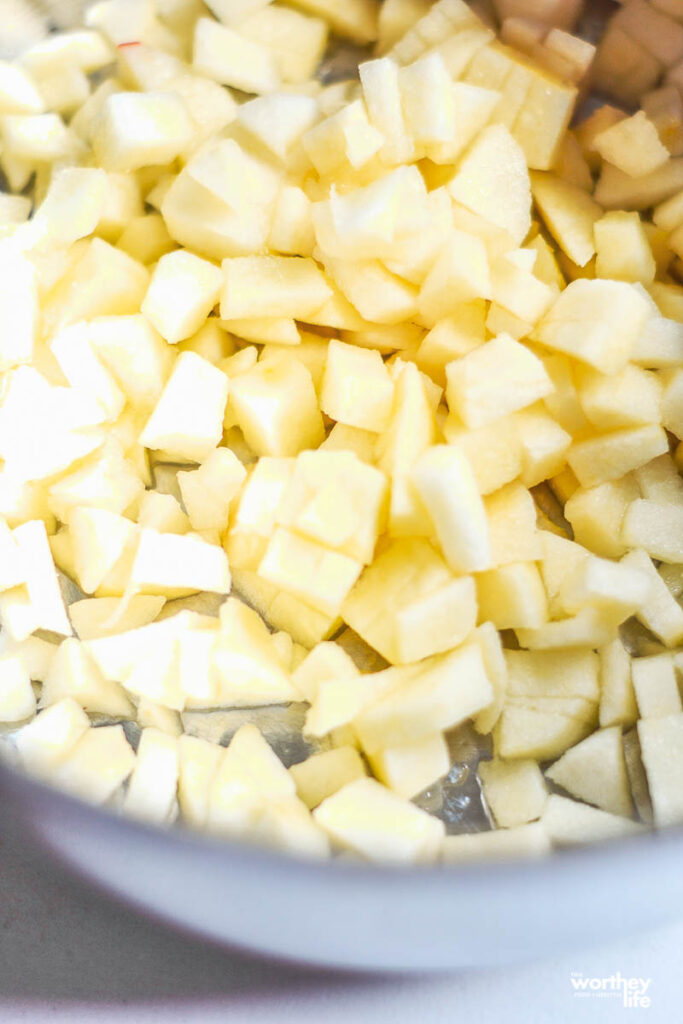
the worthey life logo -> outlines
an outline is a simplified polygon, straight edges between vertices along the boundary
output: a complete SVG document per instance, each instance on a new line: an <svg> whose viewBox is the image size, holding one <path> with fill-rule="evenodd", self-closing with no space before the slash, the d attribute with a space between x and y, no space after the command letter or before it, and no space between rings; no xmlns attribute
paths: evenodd
<svg viewBox="0 0 683 1024"><path fill-rule="evenodd" d="M620 972L604 977L592 977L579 972L572 972L570 978L574 996L588 998L620 998L625 1008L637 1008L648 1009L651 1004L650 989L652 978L624 977Z"/></svg>

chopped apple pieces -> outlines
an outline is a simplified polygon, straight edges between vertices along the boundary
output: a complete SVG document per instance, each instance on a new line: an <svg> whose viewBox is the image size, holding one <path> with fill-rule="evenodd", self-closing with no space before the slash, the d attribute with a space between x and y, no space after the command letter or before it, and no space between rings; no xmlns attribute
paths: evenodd
<svg viewBox="0 0 683 1024"><path fill-rule="evenodd" d="M0 171L10 190L0 200L0 720L24 767L85 799L161 825L179 818L197 829L253 839L300 856L414 863L541 855L550 849L682 822L683 416L683 11L678 0L626 0L596 47L571 33L580 13L578 0L494 0L501 38L465 0L290 0L173 0L159 5L112 0L89 10L86 29L49 35L13 63L0 62ZM456 781L457 749L475 734L490 746L476 769L492 831L445 837L445 813L427 813ZM352 77L316 75L330 33L376 49ZM589 75L616 103L567 128Z"/></svg>

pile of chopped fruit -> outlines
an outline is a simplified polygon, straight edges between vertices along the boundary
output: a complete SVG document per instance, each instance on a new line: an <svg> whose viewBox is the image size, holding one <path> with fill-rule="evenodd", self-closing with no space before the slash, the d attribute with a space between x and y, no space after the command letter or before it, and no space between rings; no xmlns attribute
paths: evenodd
<svg viewBox="0 0 683 1024"><path fill-rule="evenodd" d="M452 0L290 0L105 0L87 10L84 29L51 34L0 66L0 165L9 189L0 195L0 710L8 753L29 771L85 799L155 823L179 820L196 829L259 840L296 853L405 863L546 852L552 846L620 836L683 822L683 478L683 7L668 0L626 0L595 46L573 33L581 0L493 0L493 8ZM493 830L447 836L444 820L417 799L452 770L452 739L470 721L486 752L477 771ZM258 727L265 708L300 708L299 756L281 760ZM356 76L330 82L317 72L331 32L368 48ZM195 727L218 714L240 722L226 747ZM610 98L577 124L576 108L590 90Z"/></svg>

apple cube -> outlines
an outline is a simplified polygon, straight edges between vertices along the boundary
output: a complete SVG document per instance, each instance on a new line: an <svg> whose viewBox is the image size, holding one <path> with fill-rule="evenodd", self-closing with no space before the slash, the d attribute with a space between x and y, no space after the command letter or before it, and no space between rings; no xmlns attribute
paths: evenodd
<svg viewBox="0 0 683 1024"><path fill-rule="evenodd" d="M387 494L387 482L383 474L373 467L365 465L350 453L303 452L297 458L295 470L278 511L278 522L352 558L368 563L372 561L376 542L383 529Z"/></svg>
<svg viewBox="0 0 683 1024"><path fill-rule="evenodd" d="M568 453L567 460L582 486L591 488L608 481L617 480L669 450L665 431L657 425L651 425L612 431L574 444Z"/></svg>
<svg viewBox="0 0 683 1024"><path fill-rule="evenodd" d="M21 762L31 771L43 775L51 775L58 764L63 761L90 727L88 717L78 704L70 698L65 698L37 715L29 724L22 727L16 734L15 741Z"/></svg>
<svg viewBox="0 0 683 1024"><path fill-rule="evenodd" d="M259 575L265 580L284 590L325 614L332 615L338 614L344 599L355 583L362 569L361 563L279 526L272 535L258 568Z"/></svg>
<svg viewBox="0 0 683 1024"><path fill-rule="evenodd" d="M507 829L499 829L483 832L445 836L442 849L442 859L446 864L474 862L480 864L482 860L497 861L511 859L527 859L531 857L546 857L551 851L551 843L546 831L539 821Z"/></svg>
<svg viewBox="0 0 683 1024"><path fill-rule="evenodd" d="M370 860L382 862L390 861L397 863L431 862L438 856L444 833L443 823L371 779L358 779L348 784L321 803L314 813L315 820L334 841Z"/></svg>
<svg viewBox="0 0 683 1024"><path fill-rule="evenodd" d="M307 156L320 175L329 175L348 164L355 170L361 168L369 162L381 148L384 138L371 123L363 99L356 99L316 124L302 136L302 144Z"/></svg>
<svg viewBox="0 0 683 1024"><path fill-rule="evenodd" d="M610 211L593 224L596 252L596 273L598 277L609 278L631 282L640 282L646 286L654 280L656 266L652 250L643 225L637 212Z"/></svg>
<svg viewBox="0 0 683 1024"><path fill-rule="evenodd" d="M487 569L491 563L491 552L488 525L483 501L478 491L472 470L465 456L454 446L441 445L428 448L411 470L410 478L433 523L445 559L454 572L466 572Z"/></svg>
<svg viewBox="0 0 683 1024"><path fill-rule="evenodd" d="M428 326L432 326L445 317L453 314L460 304L483 298L491 298L492 290L486 248L481 239L467 233L453 229L422 285L418 299L418 307L421 319Z"/></svg>
<svg viewBox="0 0 683 1024"><path fill-rule="evenodd" d="M376 558L347 597L342 608L343 617L354 630L393 664L405 664L452 649L465 639L476 623L476 595L473 580L469 577L453 577L445 564L427 541L412 538L395 542Z"/></svg>
<svg viewBox="0 0 683 1024"><path fill-rule="evenodd" d="M522 150L503 125L493 125L484 129L460 163L458 169L448 185L449 192L456 201L493 224L508 231L515 244L521 244L529 231L531 220L531 194L527 165Z"/></svg>
<svg viewBox="0 0 683 1024"><path fill-rule="evenodd" d="M111 371L130 402L143 408L149 408L156 404L170 371L174 353L165 344L161 337L139 313L134 315L98 317L89 324L89 333L97 355Z"/></svg>
<svg viewBox="0 0 683 1024"><path fill-rule="evenodd" d="M173 344L188 338L200 328L218 301L223 278L219 268L189 252L179 250L162 256L155 268L141 308L142 313L167 341Z"/></svg>
<svg viewBox="0 0 683 1024"><path fill-rule="evenodd" d="M652 799L655 823L658 828L679 824L683 818L683 808L680 782L683 770L683 762L681 758L681 737L683 733L683 715L675 714L664 717L646 719L638 722L638 733L649 789Z"/></svg>
<svg viewBox="0 0 683 1024"><path fill-rule="evenodd" d="M427 154L430 160L437 164L450 164L454 163L492 119L501 96L500 92L490 88L483 88L478 85L456 81L450 85L450 98L455 110L455 130L446 142L433 142L427 146ZM459 40L459 36L453 36L438 51L448 64L455 55L454 50ZM477 33L470 35L470 42L476 42Z"/></svg>
<svg viewBox="0 0 683 1024"><path fill-rule="evenodd" d="M98 164L108 170L121 172L132 171L145 166L169 164L190 144L195 130L193 121L181 100L171 93L155 92L140 93L120 92L111 95L105 100L94 127L93 146Z"/></svg>
<svg viewBox="0 0 683 1024"><path fill-rule="evenodd" d="M5 371L21 364L31 362L33 358L34 348L38 335L39 300L37 274L30 260L9 250L0 250L0 304L4 312L4 327L0 341L0 370Z"/></svg>
<svg viewBox="0 0 683 1024"><path fill-rule="evenodd" d="M586 548L603 557L618 558L625 554L627 549L621 538L622 523L627 509L631 503L639 497L638 486L633 476L627 475L619 479L588 488L580 488L573 493L565 503L564 514L573 529L576 540Z"/></svg>
<svg viewBox="0 0 683 1024"><path fill-rule="evenodd" d="M49 507L62 522L67 522L72 509L81 505L87 505L117 513L125 512L144 492L144 484L131 462L124 457L120 444L112 436L99 450L80 463L79 467L58 479L49 489Z"/></svg>
<svg viewBox="0 0 683 1024"><path fill-rule="evenodd" d="M259 615L240 600L230 598L221 608L220 633L211 655L212 668L217 680L216 694L211 697L213 705L230 707L235 706L246 707L289 702L298 698L296 691L283 667L279 652L267 627ZM207 706L208 702L194 697L191 702L195 706ZM189 676L193 674L192 659L189 660Z"/></svg>
<svg viewBox="0 0 683 1024"><path fill-rule="evenodd" d="M631 504L626 512L622 525L622 541L630 548L644 549L652 557L668 563L683 563L683 506L649 500L639 499Z"/></svg>
<svg viewBox="0 0 683 1024"><path fill-rule="evenodd" d="M2 654L0 658L0 720L3 724L19 722L34 716L36 708L36 701L27 667L20 655L16 654Z"/></svg>
<svg viewBox="0 0 683 1024"><path fill-rule="evenodd" d="M378 352L362 349L334 339L330 342L321 393L321 408L331 418L348 425L368 430L383 431L388 425L394 398L394 386Z"/></svg>
<svg viewBox="0 0 683 1024"><path fill-rule="evenodd" d="M292 359L279 358L257 364L252 370L230 381L229 407L250 448L259 456L292 456L304 449L317 447L324 438L323 422L310 372L301 362Z"/></svg>
<svg viewBox="0 0 683 1024"><path fill-rule="evenodd" d="M643 826L625 817L607 812L556 794L550 794L540 821L554 844L561 846L581 845L590 842L606 841L623 838L643 832Z"/></svg>
<svg viewBox="0 0 683 1024"><path fill-rule="evenodd" d="M134 593L159 593L168 598L194 592L229 593L231 584L227 556L222 548L205 542L198 537L190 535L180 536L169 533L162 533L146 528L141 531L130 577L130 586Z"/></svg>
<svg viewBox="0 0 683 1024"><path fill-rule="evenodd" d="M478 771L485 800L498 827L504 829L514 828L536 820L541 816L548 796L547 788L542 774L536 762L532 760L521 760L506 762L499 759L480 762Z"/></svg>
<svg viewBox="0 0 683 1024"><path fill-rule="evenodd" d="M363 260L352 262L326 256L326 268L339 289L364 320L380 324L392 325L417 318L417 288L389 272L384 265L377 260ZM340 326L349 329L359 329L366 325L343 321Z"/></svg>
<svg viewBox="0 0 683 1024"><path fill-rule="evenodd" d="M536 337L543 345L568 354L605 374L615 374L625 366L648 319L648 308L645 300L632 285L624 282L582 279L571 282L559 296L536 330Z"/></svg>
<svg viewBox="0 0 683 1024"><path fill-rule="evenodd" d="M589 421L599 430L607 430L635 425L659 423L661 412L661 387L655 374L628 363L619 373L609 376L598 373L590 368L582 367L576 375L581 405Z"/></svg>
<svg viewBox="0 0 683 1024"><path fill-rule="evenodd" d="M541 536L536 526L537 513L534 501L528 490L517 482L513 482L488 496L484 502L488 521L491 556L490 568L520 561L536 561L542 557Z"/></svg>
<svg viewBox="0 0 683 1024"><path fill-rule="evenodd" d="M677 683L673 658L669 653L632 659L632 682L641 719L662 717L681 713L683 709Z"/></svg>
<svg viewBox="0 0 683 1024"><path fill-rule="evenodd" d="M632 679L631 659L619 638L599 650L600 664L600 725L603 729L613 725L631 726L637 720L638 713Z"/></svg>
<svg viewBox="0 0 683 1024"><path fill-rule="evenodd" d="M546 594L538 568L534 562L519 562L509 564L477 575L476 580L480 621L491 621L498 629L521 628L537 628L549 619Z"/></svg>
<svg viewBox="0 0 683 1024"><path fill-rule="evenodd" d="M385 696L362 712L355 720L354 725L363 748L371 755L389 746L407 745L453 727L489 705L494 697L491 683L486 672L480 646L476 643L470 642L445 654L438 655L412 666L406 679Z"/></svg>
<svg viewBox="0 0 683 1024"><path fill-rule="evenodd" d="M448 773L450 766L450 757L447 743L442 734L438 733L412 744L386 748L370 756L369 760L375 777L389 789L407 799L411 799Z"/></svg>
<svg viewBox="0 0 683 1024"><path fill-rule="evenodd" d="M37 627L66 636L72 635L72 629L66 611L48 541L45 524L37 520L24 523L13 531L25 577L25 586L32 614L35 618L36 625L28 632L33 632Z"/></svg>
<svg viewBox="0 0 683 1024"><path fill-rule="evenodd" d="M328 798L350 783L366 776L366 771L362 760L355 747L343 746L313 755L306 760L292 766L289 770L295 782L298 796L312 810Z"/></svg>
<svg viewBox="0 0 683 1024"><path fill-rule="evenodd" d="M604 609L621 621L642 607L647 600L650 590L650 582L647 575L626 565L590 555L578 564L574 570L569 573L563 582L558 595L559 602L567 613L576 613L588 605Z"/></svg>
<svg viewBox="0 0 683 1024"><path fill-rule="evenodd" d="M656 127L641 109L635 114L616 123L594 137L593 145L602 158L631 177L638 178L648 174L665 164L670 158L669 152L660 140Z"/></svg>
<svg viewBox="0 0 683 1024"><path fill-rule="evenodd" d="M45 108L44 99L28 71L17 64L2 60L0 64L0 112L3 116L7 114L38 114L43 112Z"/></svg>
<svg viewBox="0 0 683 1024"><path fill-rule="evenodd" d="M253 13L241 22L239 28L240 34L267 47L274 59L283 83L305 83L313 76L323 56L327 43L329 28L327 21L316 17L309 17L291 8L269 5Z"/></svg>
<svg viewBox="0 0 683 1024"><path fill-rule="evenodd" d="M421 340L417 353L416 360L420 368L429 374L431 378L441 385L445 385L445 369L448 363L468 353L485 341L486 308L484 301L479 300L459 305L453 313L437 322Z"/></svg>
<svg viewBox="0 0 683 1024"><path fill-rule="evenodd" d="M279 75L274 58L268 48L209 18L199 18L195 26L193 46L193 66L197 72L222 84L251 93L269 93L279 86Z"/></svg>
<svg viewBox="0 0 683 1024"><path fill-rule="evenodd" d="M307 315L318 309L332 293L318 265L311 258L275 256L254 256L228 259L223 262L223 288L221 296L221 318L228 320L237 318L262 317L296 317L305 321Z"/></svg>
<svg viewBox="0 0 683 1024"><path fill-rule="evenodd" d="M222 425L228 390L228 381L223 373L193 352L181 352L160 397L140 437L140 443L149 448L170 451L179 460L203 461L217 445L222 435Z"/></svg>
<svg viewBox="0 0 683 1024"><path fill-rule="evenodd" d="M178 790L178 800L182 817L191 825L198 828L204 828L207 822L209 799L212 783L224 753L224 747L190 735L184 734L178 740L179 767Z"/></svg>
<svg viewBox="0 0 683 1024"><path fill-rule="evenodd" d="M226 448L219 448L214 450L197 470L178 473L178 481L183 501L194 530L218 529L222 531L227 528L230 504L237 495L246 476L246 471L233 452Z"/></svg>
<svg viewBox="0 0 683 1024"><path fill-rule="evenodd" d="M681 413L681 403L683 395L683 373L679 370L671 374L665 383L664 393L662 397L662 424L679 439L683 434L683 417Z"/></svg>
<svg viewBox="0 0 683 1024"><path fill-rule="evenodd" d="M477 428L499 417L530 405L552 391L552 383L541 362L530 350L507 335L500 335L447 365L447 404L469 428Z"/></svg>
<svg viewBox="0 0 683 1024"><path fill-rule="evenodd" d="M4 115L0 131L6 154L33 165L40 163L50 164L57 161L68 160L84 148L75 134L71 133L58 113L44 113L32 115Z"/></svg>
<svg viewBox="0 0 683 1024"><path fill-rule="evenodd" d="M315 238L312 215L312 205L306 193L296 185L285 185L276 202L268 240L268 247L276 253L295 256L310 256L314 250Z"/></svg>
<svg viewBox="0 0 683 1024"><path fill-rule="evenodd" d="M137 751L135 766L131 775L122 806L124 813L147 822L161 824L168 822L174 806L179 773L179 759L178 744L176 738L153 728L144 728L142 732Z"/></svg>

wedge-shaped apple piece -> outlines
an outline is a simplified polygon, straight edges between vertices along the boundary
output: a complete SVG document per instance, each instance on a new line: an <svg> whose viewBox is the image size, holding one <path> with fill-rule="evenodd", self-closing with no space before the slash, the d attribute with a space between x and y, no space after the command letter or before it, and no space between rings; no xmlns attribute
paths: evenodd
<svg viewBox="0 0 683 1024"><path fill-rule="evenodd" d="M683 714L674 714L669 716L643 720L638 723L638 734L653 807L655 824L659 828L679 824L683 819L683 803L681 799L681 780L683 776L683 764L681 738L683 734Z"/></svg>
<svg viewBox="0 0 683 1024"><path fill-rule="evenodd" d="M454 572L481 571L491 565L491 550L486 512L468 461L456 447L440 445L428 448L412 468L410 477L433 523L444 557Z"/></svg>
<svg viewBox="0 0 683 1024"><path fill-rule="evenodd" d="M607 812L552 793L547 802L541 819L541 823L555 845L562 846L580 845L586 843L619 839L638 834L644 831L643 826L625 817Z"/></svg>
<svg viewBox="0 0 683 1024"><path fill-rule="evenodd" d="M15 641L3 634L0 644L0 655L10 655L19 657L25 666L31 680L42 682L49 671L50 665L58 648L55 644L37 637L29 637L22 641Z"/></svg>
<svg viewBox="0 0 683 1024"><path fill-rule="evenodd" d="M619 373L609 376L598 373L590 367L580 366L575 374L581 405L589 421L600 431L659 422L661 414L661 386L655 374L628 363Z"/></svg>
<svg viewBox="0 0 683 1024"><path fill-rule="evenodd" d="M546 776L571 795L609 813L630 818L633 814L633 804L624 753L621 729L617 726L600 730L567 751L546 772Z"/></svg>
<svg viewBox="0 0 683 1024"><path fill-rule="evenodd" d="M540 699L530 702L520 699L506 702L494 730L495 749L497 756L506 759L532 758L536 760L548 760L556 757L591 733L597 721L595 705L579 697L561 701L556 698Z"/></svg>
<svg viewBox="0 0 683 1024"><path fill-rule="evenodd" d="M226 448L216 448L197 470L178 473L178 483L192 526L195 530L216 529L223 531L228 525L230 505L237 494L246 476L245 468L231 450Z"/></svg>
<svg viewBox="0 0 683 1024"><path fill-rule="evenodd" d="M311 810L348 784L365 776L366 772L363 762L357 750L350 746L343 746L313 755L306 760L292 766L289 771L295 782L298 796Z"/></svg>
<svg viewBox="0 0 683 1024"><path fill-rule="evenodd" d="M73 795L93 804L104 804L133 771L136 759L134 752L128 743L122 725L88 729L72 749L56 768L53 778L56 785Z"/></svg>
<svg viewBox="0 0 683 1024"><path fill-rule="evenodd" d="M120 607L120 599L116 597L88 598L75 602L69 606L69 613L76 635L83 641L109 636L144 626L154 621L165 603L165 598L153 595L139 595L132 598L123 612Z"/></svg>
<svg viewBox="0 0 683 1024"><path fill-rule="evenodd" d="M297 699L297 693L282 665L278 652L271 635L259 615L241 601L231 598L222 606L220 632L213 653L213 664L217 679L217 693L216 700L219 706L254 706L273 703L284 703Z"/></svg>
<svg viewBox="0 0 683 1024"><path fill-rule="evenodd" d="M323 423L310 371L297 360L279 358L257 364L253 369L230 381L229 408L251 449L259 456L294 456L304 449L317 447L324 438Z"/></svg>
<svg viewBox="0 0 683 1024"><path fill-rule="evenodd" d="M56 766L63 761L90 727L88 717L79 705L72 698L65 698L37 715L29 724L22 727L17 733L15 742L22 764L31 771L37 774L52 774Z"/></svg>
<svg viewBox="0 0 683 1024"><path fill-rule="evenodd" d="M269 5L259 9L240 22L239 33L267 47L273 56L283 82L292 83L304 83L313 76L325 51L329 30L328 22L324 18L308 16L286 7L274 7Z"/></svg>
<svg viewBox="0 0 683 1024"><path fill-rule="evenodd" d="M523 408L542 398L553 390L552 383L539 359L527 348L504 333L451 363L446 367L448 405L469 428L478 428L499 417Z"/></svg>
<svg viewBox="0 0 683 1024"><path fill-rule="evenodd" d="M179 759L178 744L176 738L153 728L144 728L138 745L136 762L127 788L122 807L124 813L147 822L162 824L168 822L174 806L179 772Z"/></svg>
<svg viewBox="0 0 683 1024"><path fill-rule="evenodd" d="M156 406L140 437L140 443L149 448L165 449L181 460L203 461L217 445L222 435L222 425L228 390L228 380L222 372L193 352L182 352L178 358Z"/></svg>
<svg viewBox="0 0 683 1024"><path fill-rule="evenodd" d="M432 326L445 317L451 315L460 304L493 296L486 247L480 238L454 228L449 234L445 244L423 283L418 299L418 307L422 321L428 326Z"/></svg>
<svg viewBox="0 0 683 1024"><path fill-rule="evenodd" d="M54 704L66 697L70 697L77 701L86 711L116 717L129 717L133 711L133 707L118 683L113 682L104 678L79 641L68 637L60 646L52 661L44 682L41 697L41 706L46 707Z"/></svg>
<svg viewBox="0 0 683 1024"><path fill-rule="evenodd" d="M319 685L327 680L336 679L352 678L358 675L358 670L353 660L339 645L333 642L324 641L315 645L294 671L292 675L292 683L303 698L311 704L317 693Z"/></svg>
<svg viewBox="0 0 683 1024"><path fill-rule="evenodd" d="M117 563L136 530L135 525L129 519L105 509L79 506L72 508L69 518L69 531L71 539L75 571L81 589L87 594L94 593Z"/></svg>
<svg viewBox="0 0 683 1024"><path fill-rule="evenodd" d="M390 747L377 752L369 757L370 764L377 779L394 792L407 799L412 799L446 774L450 767L450 757L447 743L442 734L438 733L412 744Z"/></svg>
<svg viewBox="0 0 683 1024"><path fill-rule="evenodd" d="M627 565L638 568L647 574L651 583L651 588L647 602L637 611L637 618L669 647L673 647L680 643L683 638L683 611L669 590L646 552L636 549L628 553L622 560Z"/></svg>
<svg viewBox="0 0 683 1024"><path fill-rule="evenodd" d="M455 200L492 223L508 231L515 244L521 244L529 230L531 222L531 193L527 165L522 151L507 129L501 125L492 125L483 130L464 157L448 186L449 191Z"/></svg>
<svg viewBox="0 0 683 1024"><path fill-rule="evenodd" d="M481 761L478 770L485 799L497 826L505 829L517 827L536 820L541 816L548 794L546 785L537 763L532 760L505 761L496 759L489 761Z"/></svg>
<svg viewBox="0 0 683 1024"><path fill-rule="evenodd" d="M670 154L661 141L655 125L647 116L644 111L640 110L632 116L620 121L596 135L593 144L598 153L608 162L631 177L637 178L642 177L656 170L669 160Z"/></svg>
<svg viewBox="0 0 683 1024"><path fill-rule="evenodd" d="M334 841L368 859L384 862L388 860L397 863L432 862L438 855L444 834L443 823L385 788L373 779L360 779L348 784L321 803L314 813L315 820Z"/></svg>
<svg viewBox="0 0 683 1024"><path fill-rule="evenodd" d="M4 723L13 723L22 721L33 717L36 710L36 701L27 666L19 654L1 654L0 659L0 721Z"/></svg>
<svg viewBox="0 0 683 1024"><path fill-rule="evenodd" d="M3 114L30 114L41 113L45 108L45 102L36 85L31 78L29 71L14 63L3 61L0 65L0 109Z"/></svg>
<svg viewBox="0 0 683 1024"><path fill-rule="evenodd" d="M490 704L494 694L484 666L481 650L478 644L469 643L448 653L433 657L401 671L408 676L398 687L359 715L354 724L362 744L369 754L390 746L413 743L437 732L451 728Z"/></svg>
<svg viewBox="0 0 683 1024"><path fill-rule="evenodd" d="M601 207L582 189L550 173L534 172L531 176L531 181L534 200L549 231L562 251L575 263L583 268L595 253L595 243L593 235L594 224L601 218L603 212Z"/></svg>

